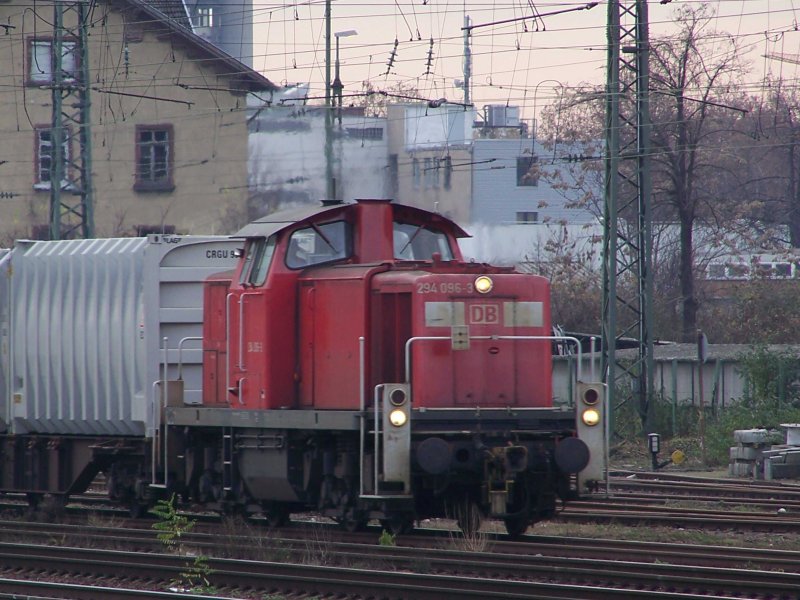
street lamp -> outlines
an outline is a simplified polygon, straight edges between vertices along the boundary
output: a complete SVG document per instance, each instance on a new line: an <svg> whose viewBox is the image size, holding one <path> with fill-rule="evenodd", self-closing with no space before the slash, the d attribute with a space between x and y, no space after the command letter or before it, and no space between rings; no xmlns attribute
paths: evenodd
<svg viewBox="0 0 800 600"><path fill-rule="evenodd" d="M346 31L335 32L334 35L336 39L335 60L335 74L333 83L331 85L334 97L334 105L338 107L337 113L339 125L341 126L342 116L342 95L343 85L340 78L340 62L339 58L340 38L354 36L358 34L356 30L344 30Z"/></svg>

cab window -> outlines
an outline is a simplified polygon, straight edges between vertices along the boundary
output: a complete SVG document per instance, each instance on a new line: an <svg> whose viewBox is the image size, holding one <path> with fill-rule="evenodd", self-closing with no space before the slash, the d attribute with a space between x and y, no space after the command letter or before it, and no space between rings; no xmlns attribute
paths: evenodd
<svg viewBox="0 0 800 600"><path fill-rule="evenodd" d="M453 260L453 255L446 234L436 229L427 226L395 222L393 227L394 257L399 260L431 260L434 253L440 253L442 260Z"/></svg>
<svg viewBox="0 0 800 600"><path fill-rule="evenodd" d="M292 233L289 240L286 264L289 268L299 269L314 265L345 259L351 255L350 242L350 227L345 221L337 221L298 230Z"/></svg>
<svg viewBox="0 0 800 600"><path fill-rule="evenodd" d="M251 241L247 247L245 259L245 263L240 276L240 284L247 285L259 286L264 284L274 252L275 246L275 237L273 236L268 239L259 239Z"/></svg>

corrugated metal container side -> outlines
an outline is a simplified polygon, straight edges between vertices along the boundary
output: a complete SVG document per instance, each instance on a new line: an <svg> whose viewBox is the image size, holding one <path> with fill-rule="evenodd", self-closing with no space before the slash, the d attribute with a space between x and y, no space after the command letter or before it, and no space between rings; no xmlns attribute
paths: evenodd
<svg viewBox="0 0 800 600"><path fill-rule="evenodd" d="M154 409L160 400L156 382L163 377L165 358L169 378L177 378L179 354L182 359L187 402L200 402L202 378L202 353L199 340L185 340L186 351L178 352L182 339L202 337L202 282L211 274L233 268L236 261L232 251L239 242L223 237L153 236L146 238L122 238L18 243L9 255L8 306L4 322L8 323L9 365L2 410L13 433L41 433L103 435L152 435L161 411Z"/></svg>
<svg viewBox="0 0 800 600"><path fill-rule="evenodd" d="M10 249L0 249L0 399L6 397L8 392L9 369L9 321L8 316L9 302L10 258ZM5 419L6 414L4 410L0 414L0 432L7 431L7 423Z"/></svg>

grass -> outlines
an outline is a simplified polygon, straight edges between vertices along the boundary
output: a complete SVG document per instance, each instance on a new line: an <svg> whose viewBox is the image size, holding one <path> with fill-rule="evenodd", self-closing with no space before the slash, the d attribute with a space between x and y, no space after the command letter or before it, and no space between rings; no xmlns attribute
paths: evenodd
<svg viewBox="0 0 800 600"><path fill-rule="evenodd" d="M217 538L217 545L214 551L215 556L223 558L229 558L271 562L283 562L291 559L291 548L279 540L274 538L272 530L265 526L250 521L240 516L228 516L222 520L223 531Z"/></svg>

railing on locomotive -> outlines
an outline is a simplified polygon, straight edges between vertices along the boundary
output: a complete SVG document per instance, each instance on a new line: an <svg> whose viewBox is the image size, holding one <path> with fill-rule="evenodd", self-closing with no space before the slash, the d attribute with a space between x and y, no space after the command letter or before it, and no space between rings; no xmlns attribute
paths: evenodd
<svg viewBox="0 0 800 600"><path fill-rule="evenodd" d="M582 381L582 353L581 344L577 337L569 336L518 336L510 335L468 336L468 340L503 340L548 341L572 342L576 344L578 357L577 366L577 380ZM405 363L406 383L410 385L411 381L411 347L414 342L425 341L431 341L452 340L451 336L418 336L407 339L405 346ZM592 360L592 373L594 373L594 357ZM361 365L362 372L365 366Z"/></svg>

